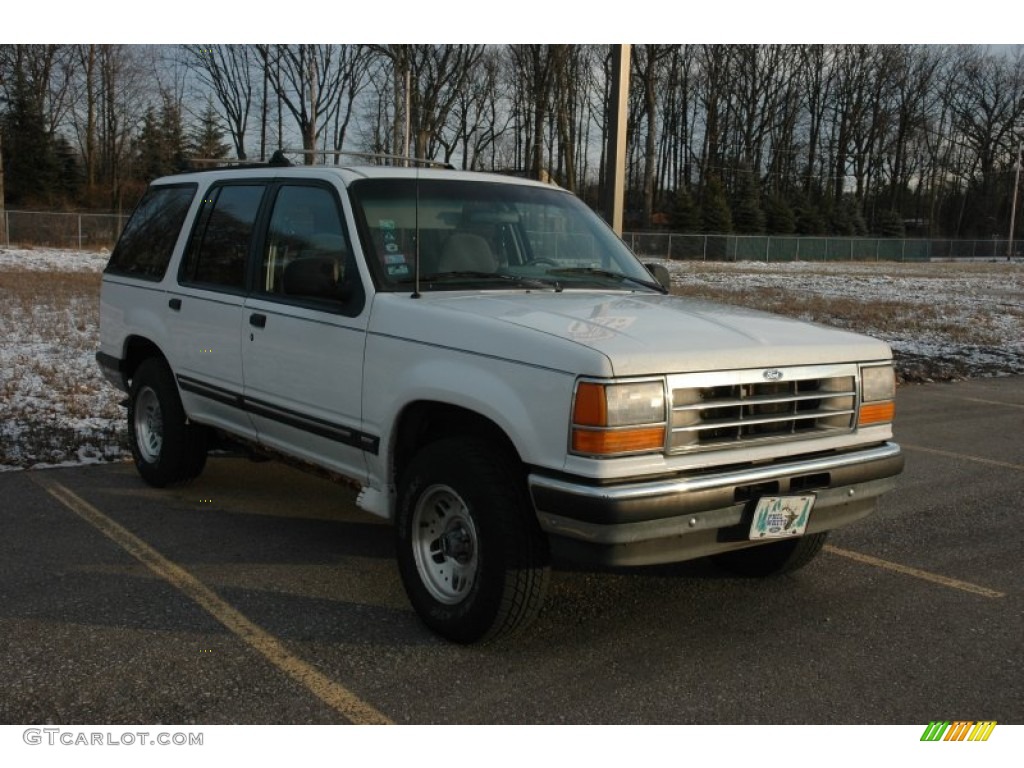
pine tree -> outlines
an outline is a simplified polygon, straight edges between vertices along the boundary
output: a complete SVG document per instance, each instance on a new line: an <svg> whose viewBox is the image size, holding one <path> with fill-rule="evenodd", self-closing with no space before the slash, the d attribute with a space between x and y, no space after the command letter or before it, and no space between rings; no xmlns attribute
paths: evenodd
<svg viewBox="0 0 1024 768"><path fill-rule="evenodd" d="M176 173L186 168L186 158L188 153L184 125L180 105L168 94L164 94L161 112L161 131L165 169L165 173Z"/></svg>
<svg viewBox="0 0 1024 768"><path fill-rule="evenodd" d="M826 221L819 208L810 198L804 198L794 209L796 233L802 235L821 235L826 233Z"/></svg>
<svg viewBox="0 0 1024 768"><path fill-rule="evenodd" d="M731 212L728 203L723 185L717 176L709 176L706 183L701 208L701 226L703 233L726 234L731 233L733 229Z"/></svg>
<svg viewBox="0 0 1024 768"><path fill-rule="evenodd" d="M737 173L736 186L732 201L732 219L734 230L740 234L762 234L765 230L765 214L761 207L759 186L755 174L747 167L741 167Z"/></svg>
<svg viewBox="0 0 1024 768"><path fill-rule="evenodd" d="M700 227L700 216L692 197L686 189L682 188L675 191L671 220L671 226L673 231L685 233L698 231Z"/></svg>
<svg viewBox="0 0 1024 768"><path fill-rule="evenodd" d="M149 180L166 174L165 167L162 134L158 117L154 109L150 106L144 114L136 145L137 163L143 178Z"/></svg>
<svg viewBox="0 0 1024 768"><path fill-rule="evenodd" d="M52 205L55 197L59 195L59 181L58 164L53 138L47 129L43 110L19 70L13 79L9 92L8 108L2 122L6 203L18 205Z"/></svg>
<svg viewBox="0 0 1024 768"><path fill-rule="evenodd" d="M905 233L905 228L899 213L893 210L887 210L882 213L876 226L878 234L884 237L903 237Z"/></svg>
<svg viewBox="0 0 1024 768"><path fill-rule="evenodd" d="M208 102L206 109L200 117L199 121L190 134L189 151L193 157L203 159L222 159L226 157L231 147L225 140L225 131L222 129L220 119L213 107L212 102Z"/></svg>
<svg viewBox="0 0 1024 768"><path fill-rule="evenodd" d="M780 196L775 195L768 198L765 209L766 230L770 234L788 235L796 232L796 221L793 208Z"/></svg>

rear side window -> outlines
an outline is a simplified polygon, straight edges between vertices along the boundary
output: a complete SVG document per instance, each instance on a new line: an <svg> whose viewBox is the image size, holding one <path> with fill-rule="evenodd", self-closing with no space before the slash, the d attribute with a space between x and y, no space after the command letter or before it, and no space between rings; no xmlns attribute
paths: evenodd
<svg viewBox="0 0 1024 768"><path fill-rule="evenodd" d="M243 291L245 287L245 273L256 220L265 188L265 184L231 184L212 188L207 192L191 238L181 274L181 282L199 283L229 290Z"/></svg>
<svg viewBox="0 0 1024 768"><path fill-rule="evenodd" d="M187 212L196 193L197 184L150 187L134 211L120 237L105 271L111 273L126 275L157 281L162 279L170 260Z"/></svg>

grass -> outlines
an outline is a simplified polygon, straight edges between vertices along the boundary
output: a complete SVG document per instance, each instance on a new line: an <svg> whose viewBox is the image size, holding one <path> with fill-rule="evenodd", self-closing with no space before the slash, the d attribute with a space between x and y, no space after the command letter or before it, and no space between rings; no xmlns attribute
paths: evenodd
<svg viewBox="0 0 1024 768"><path fill-rule="evenodd" d="M127 449L122 410L117 405L122 396L103 380L94 360L98 337L100 275L95 273L9 269L0 272L0 340L0 465L19 466L61 462L74 458L120 458Z"/></svg>
<svg viewBox="0 0 1024 768"><path fill-rule="evenodd" d="M903 381L939 380L1024 371L1024 264L785 264L777 265L688 262L672 264L678 294L750 307L875 335L897 345L894 340L926 341L939 351L924 353L897 351L897 368ZM0 267L0 466L24 467L75 460L117 459L128 456L124 409L117 404L125 397L102 378L94 358L98 343L100 274L95 272L45 271Z"/></svg>

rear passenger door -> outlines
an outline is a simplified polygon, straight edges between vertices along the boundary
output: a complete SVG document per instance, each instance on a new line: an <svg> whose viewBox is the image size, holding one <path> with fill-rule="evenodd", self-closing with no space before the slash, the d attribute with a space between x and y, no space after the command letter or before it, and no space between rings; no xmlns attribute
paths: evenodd
<svg viewBox="0 0 1024 768"><path fill-rule="evenodd" d="M254 437L255 429L243 406L242 343L243 308L249 279L247 273L255 243L254 234L268 184L264 181L241 180L211 185L205 194L179 270L177 288L168 294L172 365L187 414L200 421Z"/></svg>
<svg viewBox="0 0 1024 768"><path fill-rule="evenodd" d="M326 183L290 181L276 184L271 191L266 231L256 263L256 286L245 304L242 352L246 401L262 443L309 460L356 479L365 479L366 467L363 450L376 451L377 438L361 433L361 379L366 327L365 290L353 256L350 236L335 187Z"/></svg>

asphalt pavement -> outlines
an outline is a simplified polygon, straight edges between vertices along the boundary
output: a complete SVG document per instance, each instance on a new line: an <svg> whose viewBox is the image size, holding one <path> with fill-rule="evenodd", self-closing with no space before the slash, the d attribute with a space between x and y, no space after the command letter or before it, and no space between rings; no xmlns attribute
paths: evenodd
<svg viewBox="0 0 1024 768"><path fill-rule="evenodd" d="M906 471L874 517L832 535L827 549L806 569L769 581L735 578L702 561L653 568L595 571L559 564L553 573L547 601L538 622L526 633L495 645L462 647L442 642L421 626L406 599L397 574L390 527L355 509L350 489L275 462L216 456L196 483L169 491L147 488L127 463L0 474L0 723L361 723L922 724L945 718L1024 724L1024 392L1024 378L1001 378L903 387L898 391L897 439L906 450Z"/></svg>

